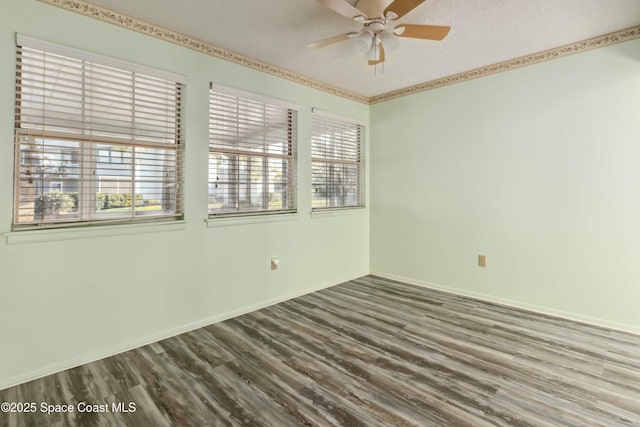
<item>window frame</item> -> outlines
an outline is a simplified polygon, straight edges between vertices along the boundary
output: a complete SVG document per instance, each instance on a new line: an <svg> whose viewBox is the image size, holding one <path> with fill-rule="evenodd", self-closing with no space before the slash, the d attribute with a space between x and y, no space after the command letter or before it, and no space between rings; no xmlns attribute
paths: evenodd
<svg viewBox="0 0 640 427"><path fill-rule="evenodd" d="M184 220L184 177L183 168L185 140L184 135L184 93L186 78L181 75L70 47L16 33L16 58L14 147L14 190L12 231L40 230L58 228L71 228L100 225L177 221ZM97 84L92 80L93 67L99 70L112 69L117 73L131 77L131 94L129 98L133 105L144 102L144 95L138 95L139 84L156 81L169 92L148 92L152 95L163 94L167 97L164 106L173 104L173 112L165 122L173 129L170 140L153 143L136 135L141 129L134 118L131 127L113 137L101 136L98 121L106 118L98 113L87 119L83 112L83 121L66 132L55 128L46 118L53 114L46 105L54 94L67 94L58 90L43 95L43 105L39 107L24 107L24 95L34 97L22 84L36 77L35 71L24 72L25 51L27 59L42 54L43 63L35 63L43 72L68 73L65 62L81 64L78 80L69 80L83 89L77 96L84 112L86 106L103 99L92 95L85 85ZM22 184L28 150L39 146L51 151L61 165L69 163L76 173L71 177L60 174L61 180L72 181L77 190L75 212L48 218L42 213L41 217L34 211L33 220L25 219L21 196L31 196ZM112 167L121 167L124 176L130 172L131 198L144 192L134 187L150 179L152 171L140 175L134 175L136 169L164 168L154 176L159 189L170 183L176 188L164 201L166 190L162 190L162 208L158 209L159 213L142 214L132 202L129 211L117 214L102 212L95 208L97 187L102 176L98 170L101 146L108 147L109 161L117 146L132 151L130 156L125 156L123 151L119 152L120 163L113 163ZM35 126L29 119L24 120L24 109L41 113L42 127ZM135 164L133 160L127 164L123 161L138 151L147 152L142 158L143 166ZM46 55L56 58L61 63L59 71L47 68ZM43 184L54 181L41 174L40 179ZM39 194L42 198L48 192L41 189ZM48 81L42 76L42 85ZM34 192L36 206L38 197Z"/></svg>
<svg viewBox="0 0 640 427"><path fill-rule="evenodd" d="M208 221L219 221L224 218L230 219L255 218L277 215L288 215L297 214L298 210L297 180L298 158L298 106L288 102L213 82L209 83L209 133L208 156L209 160L208 173L208 200L214 197L211 193L211 187L214 183L211 179L212 169L211 164L213 155L225 155L238 157L237 166L239 176L241 157L262 159L261 179L262 189L261 195L262 203L261 208L241 207L241 186L248 183L240 179L223 181L225 185L235 186L236 208L231 207L214 212L208 202ZM265 149L261 151L252 151L248 149L235 149L220 147L225 144L221 141L218 147L214 146L213 121L224 114L219 111L214 111L214 100L215 96L222 97L235 98L237 105L242 102L250 103L255 105L260 104L266 109L280 109L288 116L280 118L287 122L287 154L269 153L266 148L268 144L266 134L263 135ZM286 174L286 188L280 193L286 193L287 206L280 209L269 209L269 188L282 183L272 180L269 176L270 172L267 166L270 160L287 161ZM238 126L244 117L237 113L227 122L227 126ZM256 121L251 123L257 125L256 129L263 132L267 132L267 125L263 122ZM244 145L254 145L249 142Z"/></svg>
<svg viewBox="0 0 640 427"><path fill-rule="evenodd" d="M366 127L365 122L313 107L312 109L311 126L311 202L311 213L317 213L355 210L367 208L365 187L366 181ZM357 179L358 181L356 193L357 201L355 204L350 204L327 206L314 206L314 194L317 190L314 186L313 173L314 175L314 166L319 164L348 165L357 166ZM358 138L357 141L357 158L354 160L343 160L331 159L324 157L314 156L314 139L317 138L316 131L316 117L318 120L331 121L339 126L346 127L353 126L353 130L357 129Z"/></svg>

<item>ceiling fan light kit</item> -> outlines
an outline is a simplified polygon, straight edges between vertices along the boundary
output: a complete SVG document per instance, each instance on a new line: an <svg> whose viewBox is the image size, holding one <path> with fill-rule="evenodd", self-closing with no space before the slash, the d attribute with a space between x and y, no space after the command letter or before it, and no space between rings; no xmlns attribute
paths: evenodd
<svg viewBox="0 0 640 427"><path fill-rule="evenodd" d="M358 52L368 52L372 48L374 44L374 40L375 36L373 32L369 31L362 31L356 34L355 38L354 36L355 41L353 44Z"/></svg>
<svg viewBox="0 0 640 427"><path fill-rule="evenodd" d="M362 30L335 36L307 44L309 48L318 48L351 39L355 49L366 53L369 65L376 65L385 62L385 48L392 51L400 45L398 37L402 37L441 41L449 33L450 27L446 26L423 25L419 24L400 24L394 27L390 26L391 22L400 19L424 2L425 0L360 0L353 6L345 0L316 0L325 6L345 17L350 19L362 25Z"/></svg>
<svg viewBox="0 0 640 427"><path fill-rule="evenodd" d="M400 43L398 39L393 32L384 32L380 38L381 42L385 47L388 51L392 51L396 50L399 46Z"/></svg>

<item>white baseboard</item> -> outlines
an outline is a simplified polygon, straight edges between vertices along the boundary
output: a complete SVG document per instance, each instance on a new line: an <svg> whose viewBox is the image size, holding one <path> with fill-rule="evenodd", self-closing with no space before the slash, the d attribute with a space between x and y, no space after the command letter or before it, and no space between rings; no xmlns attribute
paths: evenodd
<svg viewBox="0 0 640 427"><path fill-rule="evenodd" d="M239 309L204 319L127 342L108 349L50 365L0 381L0 390L8 388L40 378L112 356L188 332L223 321L305 295L335 286L354 279L353 277L325 285L275 298ZM578 322L612 329L635 334L640 334L640 327L608 321L603 319L541 307L516 301L430 283L406 277L373 271L369 273L364 273L357 277L367 276L367 274L453 294L473 298L484 301L566 319Z"/></svg>
<svg viewBox="0 0 640 427"><path fill-rule="evenodd" d="M573 321L590 325L602 327L623 332L640 335L640 327L632 325L614 322L603 319L544 307L525 303L517 301L450 287L445 286L422 281L406 277L381 272L371 271L371 275L402 282L413 285L445 292L457 295L476 299L487 302L520 309Z"/></svg>
<svg viewBox="0 0 640 427"><path fill-rule="evenodd" d="M147 345L210 325L220 322L274 305L295 298L331 287L368 274L363 274L311 289L282 296L271 299L239 309L197 321L126 342L107 349L43 367L0 381L0 390L8 388L66 370L109 357Z"/></svg>

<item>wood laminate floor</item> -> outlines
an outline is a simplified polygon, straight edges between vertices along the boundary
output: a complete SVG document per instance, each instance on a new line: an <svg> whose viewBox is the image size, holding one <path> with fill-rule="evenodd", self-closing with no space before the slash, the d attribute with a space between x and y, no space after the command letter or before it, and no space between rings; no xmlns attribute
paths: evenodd
<svg viewBox="0 0 640 427"><path fill-rule="evenodd" d="M206 426L217 425L286 426L292 425L395 426L439 426L458 425L481 426L640 426L640 336L589 326L369 276L93 363L1 391L0 402L27 402L76 405L74 413L34 414L0 413L0 426ZM107 405L109 412L97 413L77 412L83 404ZM114 412L112 404L135 402L136 412Z"/></svg>

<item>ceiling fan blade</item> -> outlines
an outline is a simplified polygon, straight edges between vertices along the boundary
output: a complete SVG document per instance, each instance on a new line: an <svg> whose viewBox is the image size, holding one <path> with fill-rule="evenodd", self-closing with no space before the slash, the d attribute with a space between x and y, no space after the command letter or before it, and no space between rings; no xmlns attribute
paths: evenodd
<svg viewBox="0 0 640 427"><path fill-rule="evenodd" d="M325 6L333 10L339 14L348 18L353 19L359 16L366 18L368 17L364 13L353 6L345 0L316 0Z"/></svg>
<svg viewBox="0 0 640 427"><path fill-rule="evenodd" d="M354 33L347 33L338 35L325 39L313 42L306 45L309 48L315 49L327 46L328 45L340 42L348 39L352 37Z"/></svg>
<svg viewBox="0 0 640 427"><path fill-rule="evenodd" d="M394 0L384 11L384 16L387 16L388 12L393 12L397 17L396 19L402 18L405 15L410 12L426 0Z"/></svg>
<svg viewBox="0 0 640 427"><path fill-rule="evenodd" d="M379 54L378 59L374 60L370 60L368 61L368 65L374 65L379 64L385 61L385 52L382 43L379 43L376 48L379 49Z"/></svg>
<svg viewBox="0 0 640 427"><path fill-rule="evenodd" d="M405 37L430 40L441 40L446 37L450 30L450 26L419 25L415 24L400 24L394 30L395 34L400 37Z"/></svg>

